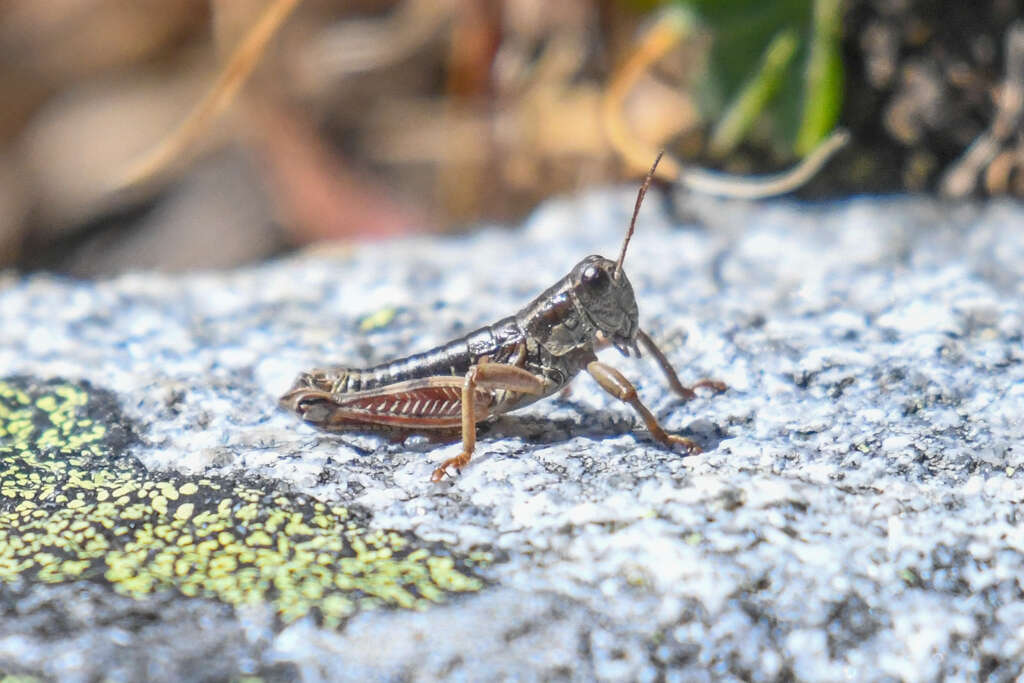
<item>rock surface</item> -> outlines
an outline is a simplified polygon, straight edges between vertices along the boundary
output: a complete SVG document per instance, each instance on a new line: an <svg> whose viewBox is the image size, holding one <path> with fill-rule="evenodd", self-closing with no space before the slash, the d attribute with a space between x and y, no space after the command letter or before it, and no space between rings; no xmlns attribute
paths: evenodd
<svg viewBox="0 0 1024 683"><path fill-rule="evenodd" d="M651 360L604 356L631 378L666 428L698 440L706 452L688 457L652 443L631 413L584 376L559 395L481 428L476 457L457 479L431 485L429 472L460 445L317 432L276 407L276 399L298 371L327 363L366 365L429 347L514 311L591 252L615 256L632 205L633 189L549 203L516 232L489 230L459 239L425 238L297 257L226 274L132 275L97 283L9 275L0 288L0 377L7 392L0 510L0 647L0 671L72 680L203 680L255 675L267 680L491 678L645 680L1013 679L1024 662L1024 362L1024 208L1016 204L944 205L913 199L863 199L814 206L785 200L756 205L689 199L672 208L650 196L626 262L646 330L661 343L685 381L714 376L731 388L684 403L672 396ZM61 551L26 551L25 530L39 515L46 535L95 524L105 545L88 557L80 544L46 541ZM149 502L129 524L122 505L94 515L114 478ZM197 510L221 511L219 546L159 557L205 533L213 518L196 519ZM118 443L82 438L69 450L64 423L85 429L84 408ZM286 573L260 564L253 526L289 565ZM252 565L271 580L238 599L239 567ZM62 453L92 473L89 486L63 473ZM139 528L167 532L159 551L147 549ZM88 515L76 515L68 491L81 489ZM109 559L144 555L129 571ZM210 491L232 491L225 508ZM363 584L351 583L353 557Z"/></svg>

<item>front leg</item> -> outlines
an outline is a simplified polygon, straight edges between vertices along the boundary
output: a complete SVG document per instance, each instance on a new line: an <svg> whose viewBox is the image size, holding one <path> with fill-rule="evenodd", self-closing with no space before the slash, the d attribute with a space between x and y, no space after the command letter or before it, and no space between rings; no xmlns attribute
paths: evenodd
<svg viewBox="0 0 1024 683"><path fill-rule="evenodd" d="M521 368L511 365L484 361L468 369L463 381L461 399L461 422L463 449L461 454L447 460L432 473L431 481L438 482L447 474L447 468L452 467L458 471L467 465L470 460L475 447L477 414L475 396L478 391L493 391L502 390L512 392L539 395L543 393L545 387L544 380Z"/></svg>
<svg viewBox="0 0 1024 683"><path fill-rule="evenodd" d="M634 386L616 369L597 360L588 363L587 370L603 389L620 400L631 405L644 421L652 436L660 442L666 445L677 445L682 446L690 453L699 453L703 450L692 439L668 433L662 428L656 418L640 400Z"/></svg>
<svg viewBox="0 0 1024 683"><path fill-rule="evenodd" d="M704 379L697 382L691 387L687 387L682 384L667 358L648 335L642 330L637 330L637 339L653 356L661 369L673 391L686 401L696 397L695 388L708 387L717 393L724 392L728 386L719 380Z"/></svg>

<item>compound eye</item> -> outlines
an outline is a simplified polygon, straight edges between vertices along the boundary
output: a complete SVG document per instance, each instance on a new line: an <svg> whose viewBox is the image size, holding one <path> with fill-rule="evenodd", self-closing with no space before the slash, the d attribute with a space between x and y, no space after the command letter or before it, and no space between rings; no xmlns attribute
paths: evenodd
<svg viewBox="0 0 1024 683"><path fill-rule="evenodd" d="M610 277L604 269L591 265L586 268L582 274L582 282L591 292L600 293L608 289L611 282Z"/></svg>

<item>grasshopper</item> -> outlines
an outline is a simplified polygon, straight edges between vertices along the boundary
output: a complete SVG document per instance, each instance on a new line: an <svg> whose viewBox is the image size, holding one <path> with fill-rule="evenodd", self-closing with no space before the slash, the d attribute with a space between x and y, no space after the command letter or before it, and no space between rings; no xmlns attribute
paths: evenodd
<svg viewBox="0 0 1024 683"><path fill-rule="evenodd" d="M280 399L281 404L312 425L331 431L395 430L417 432L461 429L463 452L434 469L430 480L438 482L452 469L459 470L468 464L475 448L477 423L533 403L566 387L581 371L586 370L607 393L628 404L640 415L652 437L666 446L679 446L693 454L701 451L693 440L666 432L638 396L635 388L617 369L598 360L595 352L611 344L625 356L640 355L640 345L652 354L674 392L684 399L692 399L698 386L724 392L724 383L705 379L688 388L683 385L666 357L639 325L637 300L622 266L640 208L659 161L660 153L641 186L617 262L594 254L583 259L570 272L517 313L433 349L366 369L332 367L301 373L290 390Z"/></svg>

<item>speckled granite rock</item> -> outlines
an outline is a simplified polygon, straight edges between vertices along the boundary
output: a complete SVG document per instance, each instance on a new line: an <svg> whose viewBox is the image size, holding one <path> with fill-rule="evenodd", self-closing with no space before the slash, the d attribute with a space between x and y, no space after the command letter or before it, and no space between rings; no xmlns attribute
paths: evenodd
<svg viewBox="0 0 1024 683"><path fill-rule="evenodd" d="M729 392L683 403L673 398L650 361L606 357L630 377L667 428L695 438L707 451L689 458L651 443L630 412L581 377L570 395L549 399L482 429L476 458L457 480L431 485L428 474L459 445L319 433L276 408L276 398L298 371L327 361L363 365L433 345L518 308L589 253L616 254L634 192L625 190L547 204L516 232L487 231L462 239L420 239L295 258L231 273L168 277L141 273L91 285L48 277L6 278L0 291L0 377L6 377L4 493L0 501L0 618L0 670L73 680L214 679L253 674L273 680L492 678L646 680L1013 679L1024 663L1024 347L1024 207L1008 203L958 207L902 198L813 205L784 201L755 205L688 199L687 214L703 216L703 228L670 216L652 195L626 262L646 326L688 380L711 376L728 382ZM23 525L37 520L58 550L26 550ZM87 555L89 539L93 523L105 545ZM213 526L220 540L191 548ZM61 455L78 458L68 476Z"/></svg>

